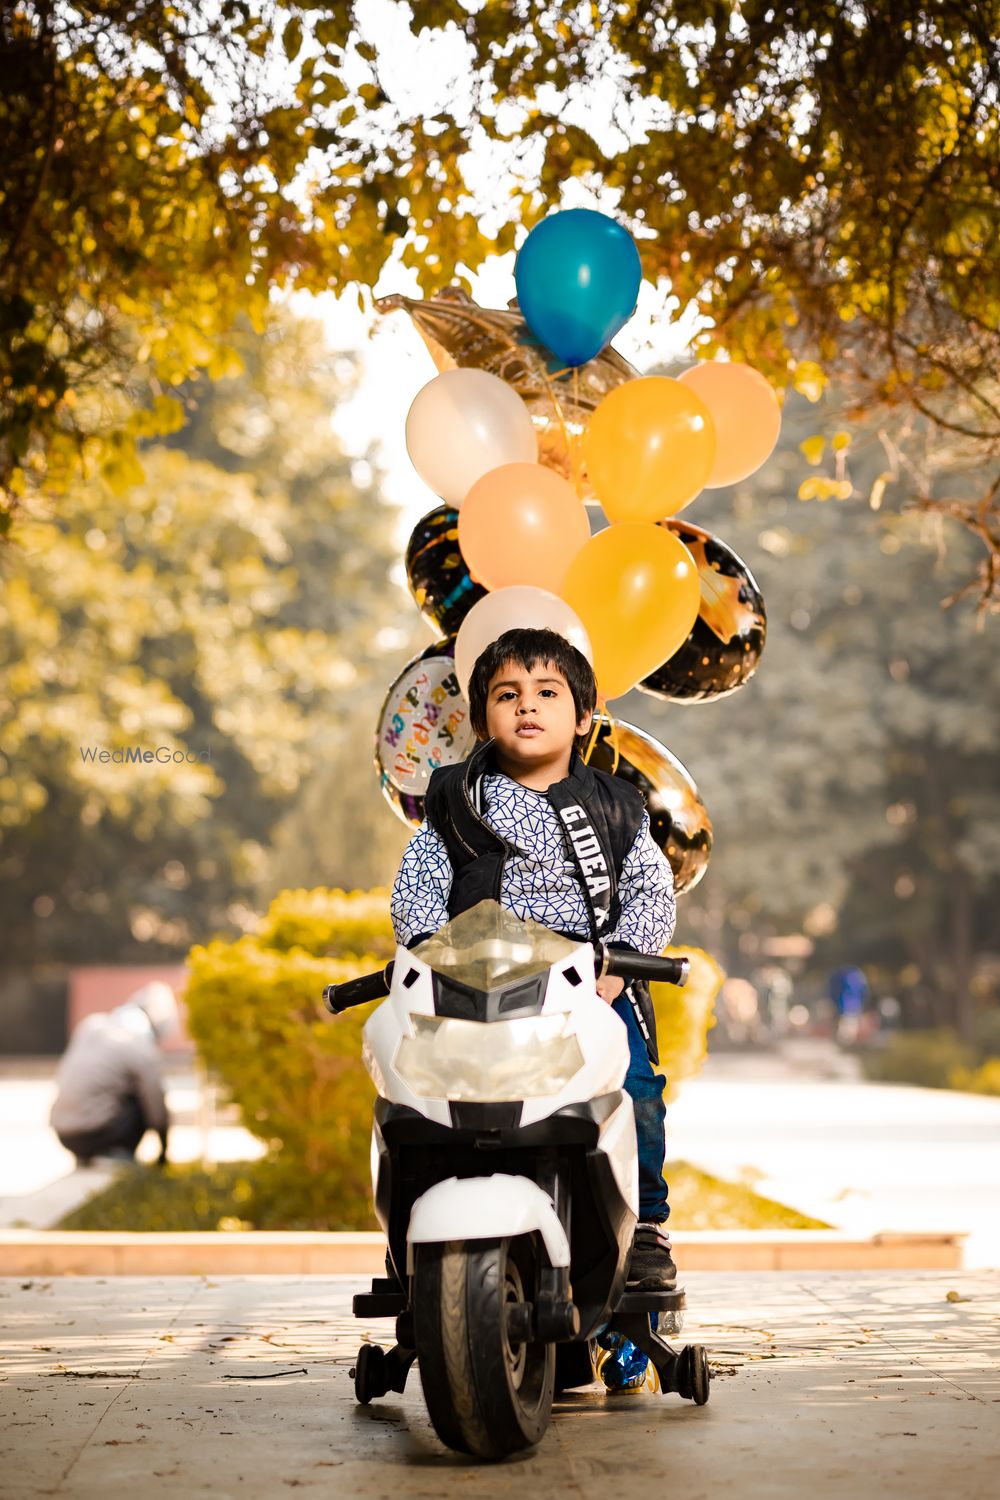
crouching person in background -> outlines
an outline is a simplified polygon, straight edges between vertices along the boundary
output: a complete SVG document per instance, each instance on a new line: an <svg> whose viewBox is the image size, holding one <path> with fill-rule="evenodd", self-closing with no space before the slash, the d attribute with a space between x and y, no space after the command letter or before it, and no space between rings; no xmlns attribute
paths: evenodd
<svg viewBox="0 0 1000 1500"><path fill-rule="evenodd" d="M95 1156L131 1161L147 1128L158 1133L161 1144L159 1164L167 1162L168 1117L161 1075L160 1044L176 1031L178 1024L177 1002L170 986L157 981L143 987L112 1012L89 1015L79 1024L60 1063L56 1079L57 1093L49 1120L62 1145L76 1156L78 1166L87 1166Z"/></svg>

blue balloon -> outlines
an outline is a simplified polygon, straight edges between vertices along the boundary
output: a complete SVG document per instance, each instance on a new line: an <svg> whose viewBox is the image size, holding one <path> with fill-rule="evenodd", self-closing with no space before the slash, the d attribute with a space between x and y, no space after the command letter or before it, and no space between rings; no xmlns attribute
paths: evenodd
<svg viewBox="0 0 1000 1500"><path fill-rule="evenodd" d="M629 232L607 216L589 209L572 209L553 214L538 224L529 234L518 254L515 271L518 303L525 320L537 337L569 366L581 365L598 354L630 318L635 308L642 274L639 252Z"/></svg>

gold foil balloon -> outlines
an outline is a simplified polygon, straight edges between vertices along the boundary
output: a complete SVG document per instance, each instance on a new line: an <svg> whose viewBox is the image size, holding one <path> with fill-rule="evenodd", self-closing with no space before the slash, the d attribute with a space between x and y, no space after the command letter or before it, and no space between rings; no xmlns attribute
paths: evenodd
<svg viewBox="0 0 1000 1500"><path fill-rule="evenodd" d="M538 461L573 483L579 495L591 502L594 493L586 475L582 439L592 412L608 392L635 378L638 372L611 347L583 365L569 370L534 337L515 305L506 309L481 308L459 287L447 287L425 301L396 294L375 300L381 313L405 310L424 340L439 371L461 368L479 368L497 376L521 396L532 418L538 439Z"/></svg>
<svg viewBox="0 0 1000 1500"><path fill-rule="evenodd" d="M645 798L653 837L670 862L677 894L692 889L704 875L711 852L713 837L712 824L693 780L683 765L657 740L640 728L602 714L597 717L597 738L587 761L597 769L613 773L640 790ZM614 757L617 742L617 765Z"/></svg>

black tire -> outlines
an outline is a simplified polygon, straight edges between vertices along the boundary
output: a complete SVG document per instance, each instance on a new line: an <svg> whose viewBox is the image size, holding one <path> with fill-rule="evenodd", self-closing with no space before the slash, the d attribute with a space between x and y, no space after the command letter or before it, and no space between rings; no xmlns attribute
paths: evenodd
<svg viewBox="0 0 1000 1500"><path fill-rule="evenodd" d="M593 1384L595 1376L591 1360L590 1346L587 1341L575 1341L556 1345L555 1386L556 1393Z"/></svg>
<svg viewBox="0 0 1000 1500"><path fill-rule="evenodd" d="M710 1372L706 1350L701 1346L688 1346L691 1359L691 1397L696 1405L702 1406L708 1402L710 1393Z"/></svg>
<svg viewBox="0 0 1000 1500"><path fill-rule="evenodd" d="M357 1357L354 1374L355 1394L359 1404L366 1405L374 1398L384 1396L388 1390L385 1365L386 1359L385 1352L381 1346L372 1344L365 1344L360 1349Z"/></svg>
<svg viewBox="0 0 1000 1500"><path fill-rule="evenodd" d="M484 1459L499 1459L534 1446L543 1436L549 1421L555 1378L555 1345L540 1343L510 1345L506 1335L505 1304L536 1299L536 1250L529 1236L496 1241L455 1242L417 1247L413 1300L419 1371L431 1420L440 1439L451 1448Z"/></svg>

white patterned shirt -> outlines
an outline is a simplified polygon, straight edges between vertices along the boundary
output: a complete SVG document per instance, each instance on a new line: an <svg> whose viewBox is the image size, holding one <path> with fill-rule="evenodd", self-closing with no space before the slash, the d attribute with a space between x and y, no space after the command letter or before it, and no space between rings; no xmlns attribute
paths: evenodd
<svg viewBox="0 0 1000 1500"><path fill-rule="evenodd" d="M502 878L501 905L523 919L531 918L554 930L588 936L590 931L588 904L574 863L567 849L558 816L545 793L531 789L498 772L481 778L481 804L484 820L498 835L524 853L506 858ZM659 954L672 937L676 916L671 866L651 836L649 816L646 812L622 867L617 889L622 912L616 927L603 941L622 944L645 954ZM452 869L445 842L424 820L417 829L404 854L391 894L391 914L397 942L406 945L419 935L436 932L448 919L448 900L452 883Z"/></svg>

